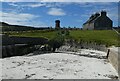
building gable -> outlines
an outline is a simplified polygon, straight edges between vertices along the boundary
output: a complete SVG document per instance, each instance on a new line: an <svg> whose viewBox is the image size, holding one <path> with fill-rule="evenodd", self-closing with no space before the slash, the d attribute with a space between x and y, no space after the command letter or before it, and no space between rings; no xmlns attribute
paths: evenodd
<svg viewBox="0 0 120 81"><path fill-rule="evenodd" d="M98 13L97 13L91 16L87 22L83 24L83 29L112 29L112 24L113 24L112 20L108 17L107 16L106 12L104 11L102 11L100 16Z"/></svg>

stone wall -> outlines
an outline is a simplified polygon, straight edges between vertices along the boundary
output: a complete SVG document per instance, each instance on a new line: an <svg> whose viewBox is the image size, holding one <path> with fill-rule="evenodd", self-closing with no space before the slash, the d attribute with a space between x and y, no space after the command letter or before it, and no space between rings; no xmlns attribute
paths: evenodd
<svg viewBox="0 0 120 81"><path fill-rule="evenodd" d="M107 52L107 47L105 45L101 45L94 43L91 42L91 43L84 42L78 43L74 41L70 41L72 42L68 41L63 45L65 46L58 48L62 51L63 50L64 51L71 50L72 51L73 50L74 52L74 49L90 49L102 51Z"/></svg>
<svg viewBox="0 0 120 81"><path fill-rule="evenodd" d="M48 43L48 39L36 37L16 37L4 35L0 35L2 36L2 44L0 50L1 48L2 52L0 55L2 55L0 57L4 57L2 58L6 57L15 56L29 54L27 53L33 52L33 48L35 48L32 46L36 45L40 45Z"/></svg>
<svg viewBox="0 0 120 81"><path fill-rule="evenodd" d="M47 43L48 41L49 40L45 38L35 37L19 37L11 36L3 35L2 38L2 45L4 46L8 45L21 44L29 44L36 45L39 44L37 45L42 44L40 45Z"/></svg>
<svg viewBox="0 0 120 81"><path fill-rule="evenodd" d="M34 47L32 46L31 46L24 44L14 44L16 45L12 45L2 46L2 58L7 57L15 56L19 56L24 55L30 53L34 51Z"/></svg>
<svg viewBox="0 0 120 81"><path fill-rule="evenodd" d="M110 62L116 70L117 71L119 71L120 67L120 62L119 64L120 60L118 57L120 52L119 53L118 48L108 48L110 49L109 56L108 58ZM119 47L119 49L120 49L120 48Z"/></svg>
<svg viewBox="0 0 120 81"><path fill-rule="evenodd" d="M0 58L2 58L2 34L0 34Z"/></svg>

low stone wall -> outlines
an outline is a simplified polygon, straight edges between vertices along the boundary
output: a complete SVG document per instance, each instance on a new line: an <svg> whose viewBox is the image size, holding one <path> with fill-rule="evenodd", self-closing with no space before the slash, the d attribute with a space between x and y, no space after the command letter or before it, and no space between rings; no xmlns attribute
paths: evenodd
<svg viewBox="0 0 120 81"><path fill-rule="evenodd" d="M107 47L104 45L99 44L101 45L94 43L90 42L92 43L83 42L81 43L77 43L73 41L71 42L66 42L63 47L60 47L60 50L67 51L67 50L71 50L72 51L73 49L73 52L75 48L76 50L79 49L90 49L102 51L107 52Z"/></svg>
<svg viewBox="0 0 120 81"><path fill-rule="evenodd" d="M5 57L16 56L28 54L28 53L33 52L34 48L33 46L36 45L40 45L48 43L48 39L44 38L34 37L13 37L15 36L10 37L12 36L2 35L2 45L1 46L2 52L0 56L0 57L4 58Z"/></svg>
<svg viewBox="0 0 120 81"><path fill-rule="evenodd" d="M34 48L31 46L24 44L14 44L16 45L12 45L2 46L2 58L7 57L15 56L19 56L24 55L30 53L34 51Z"/></svg>
<svg viewBox="0 0 120 81"><path fill-rule="evenodd" d="M95 50L104 51L106 52L107 51L107 47L104 45L100 45L93 43L84 43L80 45L82 46L80 47L87 49L91 49Z"/></svg>
<svg viewBox="0 0 120 81"><path fill-rule="evenodd" d="M21 44L28 44L37 45L42 44L40 45L45 44L48 42L48 39L44 38L40 37L42 38L38 37L19 37L11 36L3 35L2 38L2 45L8 45Z"/></svg>
<svg viewBox="0 0 120 81"><path fill-rule="evenodd" d="M115 47L117 48L109 48L110 50L108 59L113 66L116 70L117 71L119 71L120 67L120 62L119 64L120 60L119 57L118 59L119 53L118 49L120 49L120 48Z"/></svg>

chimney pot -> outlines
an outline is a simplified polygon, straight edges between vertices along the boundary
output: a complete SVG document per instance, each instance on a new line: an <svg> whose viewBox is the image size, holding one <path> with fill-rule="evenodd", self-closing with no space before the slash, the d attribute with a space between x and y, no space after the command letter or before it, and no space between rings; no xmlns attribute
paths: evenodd
<svg viewBox="0 0 120 81"><path fill-rule="evenodd" d="M101 11L101 16L106 16L107 12L105 11Z"/></svg>

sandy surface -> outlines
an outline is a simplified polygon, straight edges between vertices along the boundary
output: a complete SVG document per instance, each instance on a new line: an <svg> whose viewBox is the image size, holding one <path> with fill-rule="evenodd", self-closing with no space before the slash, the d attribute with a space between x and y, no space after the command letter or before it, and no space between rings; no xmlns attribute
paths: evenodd
<svg viewBox="0 0 120 81"><path fill-rule="evenodd" d="M88 50L82 50L81 53L71 54L73 53L51 53L38 55L32 56L19 56L7 58L2 59L2 78L5 79L109 79L113 78L118 75L114 68L113 67L108 61L104 59L93 58L91 57L81 56L78 54L91 54L101 56L103 55L104 57L106 54L106 53L98 51Z"/></svg>

